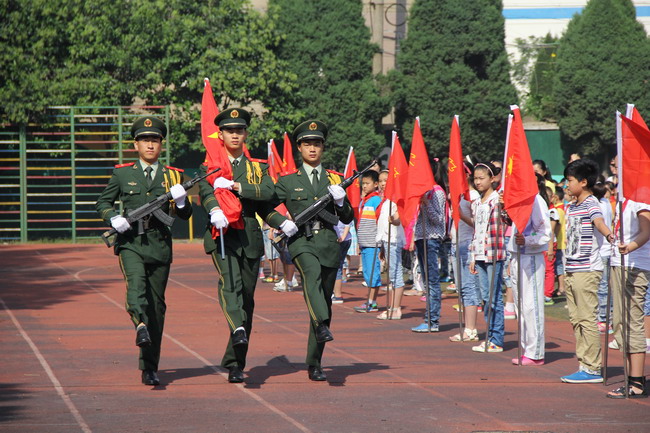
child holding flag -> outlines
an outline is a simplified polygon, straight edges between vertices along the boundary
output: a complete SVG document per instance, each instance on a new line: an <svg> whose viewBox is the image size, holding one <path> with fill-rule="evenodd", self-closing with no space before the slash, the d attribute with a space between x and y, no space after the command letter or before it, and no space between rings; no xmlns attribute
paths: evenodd
<svg viewBox="0 0 650 433"><path fill-rule="evenodd" d="M494 189L497 184L497 176L501 171L490 162L476 164L474 171L474 184L481 197L472 203L472 217L470 221L474 226L475 231L470 246L470 258L469 269L472 274L478 274L479 286L482 297L486 303L483 309L486 321L489 325L486 340L488 352L502 352L504 337L504 308L500 285L506 254L504 242L504 231L505 227L500 220L499 194ZM486 343L482 342L479 346L475 346L471 349L478 352L486 352ZM490 285L492 285L492 299L490 299ZM491 301L491 307L486 306Z"/></svg>
<svg viewBox="0 0 650 433"><path fill-rule="evenodd" d="M612 269L612 297L620 302L614 302L614 315L613 320L616 338L619 348L623 347L622 335L626 335L629 340L625 357L628 367L628 383L622 387L615 389L607 394L608 398L620 399L625 397L625 386L628 386L629 398L644 398L648 396L644 388L645 384L644 367L646 355L646 342L644 332L644 303L647 289L650 278L650 243L647 242L650 237L650 205L629 200L623 203L623 238L619 240L617 248L613 248L611 259ZM626 271L625 288L621 288L621 254L625 255L625 267ZM626 329L622 330L624 305L629 309L629 315L626 321ZM619 228L620 211L618 207L615 219L615 227Z"/></svg>
<svg viewBox="0 0 650 433"><path fill-rule="evenodd" d="M544 328L544 285L546 264L544 254L547 250L551 235L551 227L549 215L545 181L542 175L536 174L539 192L535 199L531 214L526 227L522 230L513 225L513 234L508 243L507 248L512 256L510 263L510 277L512 281L515 307L519 305L518 298L521 293L521 311L516 312L521 317L522 325L520 338L523 354L520 360L516 358L512 359L512 363L516 365L533 366L544 364L545 349ZM521 268L521 281L519 281L519 268ZM518 287L522 288L520 293Z"/></svg>

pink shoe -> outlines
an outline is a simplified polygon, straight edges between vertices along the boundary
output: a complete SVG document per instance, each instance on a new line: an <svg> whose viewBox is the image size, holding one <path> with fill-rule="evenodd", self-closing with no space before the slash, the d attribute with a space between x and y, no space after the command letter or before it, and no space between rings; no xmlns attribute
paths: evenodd
<svg viewBox="0 0 650 433"><path fill-rule="evenodd" d="M513 311L506 311L508 310L504 311L504 319L509 320L516 319L516 313Z"/></svg>
<svg viewBox="0 0 650 433"><path fill-rule="evenodd" d="M521 360L521 365L524 366L535 366L544 365L544 359L535 360L522 355ZM512 359L512 364L514 365L518 365L518 361L516 357Z"/></svg>
<svg viewBox="0 0 650 433"><path fill-rule="evenodd" d="M420 301L425 302L426 302L426 295L425 297L424 295L420 297Z"/></svg>

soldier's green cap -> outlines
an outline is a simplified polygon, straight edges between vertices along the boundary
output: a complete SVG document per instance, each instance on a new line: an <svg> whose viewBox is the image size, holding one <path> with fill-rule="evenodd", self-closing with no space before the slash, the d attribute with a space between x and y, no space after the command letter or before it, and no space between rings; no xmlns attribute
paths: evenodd
<svg viewBox="0 0 650 433"><path fill-rule="evenodd" d="M307 120L297 126L294 130L292 134L294 141L297 144L304 140L315 139L320 139L324 141L326 140L328 133L328 129L327 125L323 122L316 120Z"/></svg>
<svg viewBox="0 0 650 433"><path fill-rule="evenodd" d="M136 139L141 136L148 135L158 135L161 139L166 137L167 133L167 127L163 121L155 117L149 116L137 118L133 123L131 129L131 134L134 139Z"/></svg>
<svg viewBox="0 0 650 433"><path fill-rule="evenodd" d="M251 116L249 112L243 109L239 108L233 108L222 111L216 117L214 121L216 125L220 128L236 128L241 127L246 128L250 125Z"/></svg>

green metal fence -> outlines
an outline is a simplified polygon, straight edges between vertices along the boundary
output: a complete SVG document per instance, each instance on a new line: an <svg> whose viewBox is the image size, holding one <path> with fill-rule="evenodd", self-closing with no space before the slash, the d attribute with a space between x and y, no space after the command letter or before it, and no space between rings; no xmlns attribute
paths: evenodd
<svg viewBox="0 0 650 433"><path fill-rule="evenodd" d="M115 164L135 161L137 157L130 134L130 126L135 118L148 114L164 118L169 125L169 108L165 106L129 106L121 107L69 106L56 106L49 109L44 123L23 125L3 125L0 129L0 241L24 241L57 238L70 239L74 242L84 238L97 238L106 227L95 211L94 203L109 179ZM168 134L160 161L169 164L169 146L171 134Z"/></svg>

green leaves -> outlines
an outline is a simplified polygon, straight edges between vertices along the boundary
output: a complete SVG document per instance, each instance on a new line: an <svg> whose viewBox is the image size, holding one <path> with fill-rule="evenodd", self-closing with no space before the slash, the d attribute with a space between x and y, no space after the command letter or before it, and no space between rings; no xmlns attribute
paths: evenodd
<svg viewBox="0 0 650 433"><path fill-rule="evenodd" d="M441 156L446 154L452 117L459 113L464 149L464 153L475 153L486 159L500 156L503 150L509 105L517 102L516 92L510 82L508 65L504 43L504 22L501 12L501 2L478 0L470 2L460 2L452 0L416 0L410 10L409 31L397 59L398 69L389 75L387 84L392 89L396 112L397 125L401 136L410 137L414 118L420 116L424 140L431 154Z"/></svg>
<svg viewBox="0 0 650 433"><path fill-rule="evenodd" d="M552 97L556 100L558 123L563 134L569 138L573 150L597 156L615 153L615 110L624 111L626 103L634 103L642 113L650 109L650 68L650 45L642 25L635 20L633 3L628 0L590 0L582 14L573 18L562 38L557 54L556 71Z"/></svg>

